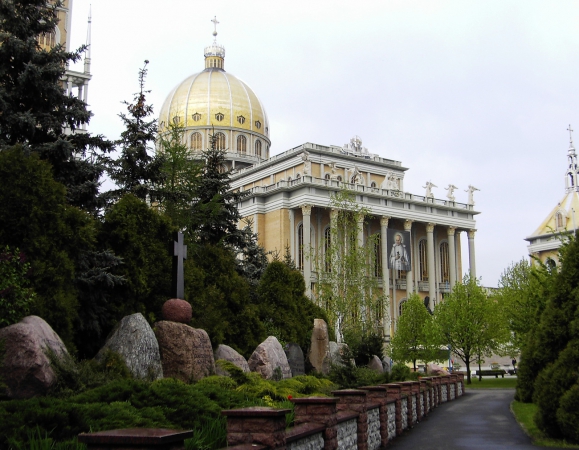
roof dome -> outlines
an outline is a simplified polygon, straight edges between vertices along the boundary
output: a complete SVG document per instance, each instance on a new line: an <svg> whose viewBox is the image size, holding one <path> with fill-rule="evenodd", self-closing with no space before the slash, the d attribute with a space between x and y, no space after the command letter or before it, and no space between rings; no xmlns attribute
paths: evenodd
<svg viewBox="0 0 579 450"><path fill-rule="evenodd" d="M269 158L269 125L265 109L253 90L245 83L224 70L225 49L214 40L213 44L204 49L205 63L205 70L190 76L174 88L167 97L160 111L159 122L160 133L166 130L169 124L177 124L184 129L190 148L194 151L200 151L209 147L210 135L215 134L218 147L226 151L226 158L231 169L242 168ZM219 23L214 18L213 23Z"/></svg>
<svg viewBox="0 0 579 450"><path fill-rule="evenodd" d="M159 118L159 123L172 123L177 120L184 128L195 127L209 127L214 126L216 130L223 127L247 131L262 136L269 144L269 125L266 112L261 102L251 88L241 80L219 68L208 68L201 72L191 75L173 89L162 106Z"/></svg>

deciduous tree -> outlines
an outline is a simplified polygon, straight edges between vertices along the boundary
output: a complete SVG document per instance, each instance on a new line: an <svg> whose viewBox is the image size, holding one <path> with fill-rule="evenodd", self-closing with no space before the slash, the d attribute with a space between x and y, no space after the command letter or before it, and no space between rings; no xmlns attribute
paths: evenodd
<svg viewBox="0 0 579 450"><path fill-rule="evenodd" d="M465 362L467 375L467 384L471 384L471 377L470 364L479 356L498 350L501 344L507 341L509 336L499 303L488 296L485 291L478 283L476 279L470 278L467 274L461 283L457 283L450 294L437 307L435 311L435 323L442 342L451 346L452 352Z"/></svg>
<svg viewBox="0 0 579 450"><path fill-rule="evenodd" d="M353 192L341 191L334 196L331 203L335 216L331 221L330 234L326 238L324 254L317 257L315 261L320 278L317 296L317 304L325 310L331 323L335 328L337 340L347 331L358 333L381 332L386 300L378 287L377 280L374 276L376 256L375 252L377 236L370 236L363 245L359 245L357 232L368 212L354 201ZM310 249L303 249L305 261L314 258L314 252Z"/></svg>
<svg viewBox="0 0 579 450"><path fill-rule="evenodd" d="M396 331L391 343L391 356L394 361L402 363L412 362L416 372L416 361L420 360L426 363L436 360L439 354L440 342L434 331L433 324L433 318L426 308L423 302L417 294L412 294L403 305L402 309L402 313L397 322Z"/></svg>

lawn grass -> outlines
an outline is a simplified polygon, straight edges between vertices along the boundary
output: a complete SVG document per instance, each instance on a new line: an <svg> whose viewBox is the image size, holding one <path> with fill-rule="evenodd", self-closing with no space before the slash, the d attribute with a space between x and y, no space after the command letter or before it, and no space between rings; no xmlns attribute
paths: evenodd
<svg viewBox="0 0 579 450"><path fill-rule="evenodd" d="M517 421L525 431L532 439L534 445L545 447L551 447L564 448L579 449L579 445L574 444L570 444L563 440L552 439L545 436L545 435L535 424L533 417L534 417L538 407L534 404L530 403L522 403L517 401L513 401L510 406L513 413Z"/></svg>
<svg viewBox="0 0 579 450"><path fill-rule="evenodd" d="M516 386L517 378L514 376L507 376L504 378L486 377L482 377L482 381L479 381L478 377L473 376L471 379L472 383L471 385L466 385L466 376L465 379L465 389L506 389L510 388L514 389Z"/></svg>

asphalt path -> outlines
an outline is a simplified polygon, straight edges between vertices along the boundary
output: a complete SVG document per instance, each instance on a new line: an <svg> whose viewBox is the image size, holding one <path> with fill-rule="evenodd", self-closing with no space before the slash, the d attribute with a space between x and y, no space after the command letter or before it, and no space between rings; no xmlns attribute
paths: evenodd
<svg viewBox="0 0 579 450"><path fill-rule="evenodd" d="M394 450L441 449L478 449L491 450L498 449L537 450L537 446L532 445L531 439L519 426L510 410L509 406L514 397L515 389L485 389L475 390L467 389L462 397L442 405L435 409L412 429L407 431L402 435L394 439L388 446Z"/></svg>

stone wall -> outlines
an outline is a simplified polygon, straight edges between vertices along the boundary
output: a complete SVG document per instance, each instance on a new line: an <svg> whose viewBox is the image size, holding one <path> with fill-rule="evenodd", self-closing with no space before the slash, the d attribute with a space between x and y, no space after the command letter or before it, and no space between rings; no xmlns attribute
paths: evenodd
<svg viewBox="0 0 579 450"><path fill-rule="evenodd" d="M376 450L384 447L398 435L416 425L435 408L443 402L450 401L461 396L464 391L464 376L456 374L424 378L415 382L394 383L333 392L334 398L320 397L297 398L291 400L294 404L295 426L287 431L284 427L285 413L290 410L276 410L272 408L247 408L236 410L222 411L227 417L228 440L229 450L245 448L250 445L259 448L274 450L348 450L352 449L365 450Z"/></svg>

